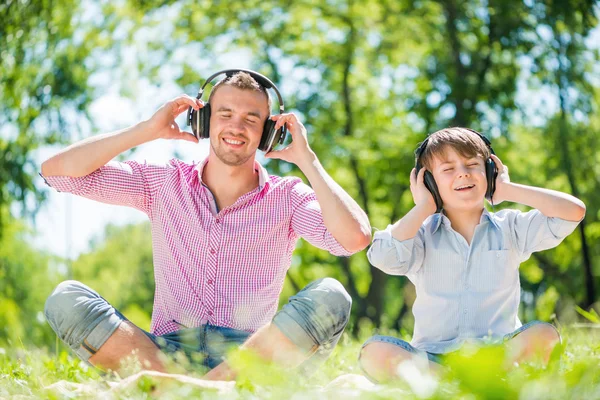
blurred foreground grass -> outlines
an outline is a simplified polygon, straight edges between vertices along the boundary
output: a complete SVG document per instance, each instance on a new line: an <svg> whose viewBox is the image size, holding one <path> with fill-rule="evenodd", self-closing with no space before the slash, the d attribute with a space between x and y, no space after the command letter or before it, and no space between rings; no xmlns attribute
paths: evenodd
<svg viewBox="0 0 600 400"><path fill-rule="evenodd" d="M242 371L236 383L206 384L198 379L202 374L175 368L174 373L182 374L180 379L167 379L151 374L139 374L124 380L114 374L104 374L86 366L63 349L58 355L44 349L27 349L22 346L0 348L0 398L104 398L111 399L182 398L223 399L322 399L387 399L410 398L453 399L600 399L600 329L596 326L563 328L563 346L555 352L553 361L545 369L532 365L524 365L507 372L502 367L502 355L499 349L464 350L449 359L449 370L439 378L420 374L416 369L404 368L401 372L409 383L401 382L384 385L374 385L363 377L356 361L361 342L345 337L328 362L307 378L292 370L263 364L250 354L239 353L233 354L233 361ZM129 371L137 369L135 365L129 365Z"/></svg>

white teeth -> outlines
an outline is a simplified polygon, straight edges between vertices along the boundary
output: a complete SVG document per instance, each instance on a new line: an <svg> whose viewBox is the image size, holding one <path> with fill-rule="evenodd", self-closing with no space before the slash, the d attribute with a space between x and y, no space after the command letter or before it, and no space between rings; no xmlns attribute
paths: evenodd
<svg viewBox="0 0 600 400"><path fill-rule="evenodd" d="M473 185L463 185L465 186L462 186L455 188L455 190L459 190L467 188L471 188L475 186Z"/></svg>
<svg viewBox="0 0 600 400"><path fill-rule="evenodd" d="M245 143L242 141L235 140L231 139L224 139L225 142L230 144L239 145Z"/></svg>

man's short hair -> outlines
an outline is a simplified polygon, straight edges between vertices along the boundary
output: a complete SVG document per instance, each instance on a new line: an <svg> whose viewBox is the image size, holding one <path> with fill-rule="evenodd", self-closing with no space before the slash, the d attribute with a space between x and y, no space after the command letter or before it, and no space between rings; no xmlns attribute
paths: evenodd
<svg viewBox="0 0 600 400"><path fill-rule="evenodd" d="M227 76L214 85L209 96L208 102L210 103L214 95L221 86L229 86L237 88L243 90L247 90L259 92L264 94L267 98L269 113L271 112L272 101L270 96L267 90L260 84L249 74L245 72L241 71L229 76Z"/></svg>
<svg viewBox="0 0 600 400"><path fill-rule="evenodd" d="M457 153L466 158L481 157L484 161L490 157L491 153L489 148L479 135L467 129L459 127L452 127L443 129L433 133L429 136L427 145L420 159L422 165L429 169L432 167L434 157L445 158L445 154L448 148L454 149Z"/></svg>

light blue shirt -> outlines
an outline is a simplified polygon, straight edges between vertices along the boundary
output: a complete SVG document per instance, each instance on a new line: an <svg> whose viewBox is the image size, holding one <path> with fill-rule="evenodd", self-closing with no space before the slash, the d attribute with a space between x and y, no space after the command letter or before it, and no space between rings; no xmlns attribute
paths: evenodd
<svg viewBox="0 0 600 400"><path fill-rule="evenodd" d="M390 224L386 230L376 232L368 254L370 263L388 274L397 275L406 275L415 286L417 295L413 307L415 323L412 346L428 352L440 354L456 350L467 340L496 340L522 326L517 316L520 299L519 265L530 257L533 252L555 247L577 227L578 223L544 216L538 209L527 212L506 209L493 214L484 209L480 222L475 229L471 245L459 234L452 229L450 221L444 214L434 214L426 219L415 237L402 241L393 238Z"/></svg>

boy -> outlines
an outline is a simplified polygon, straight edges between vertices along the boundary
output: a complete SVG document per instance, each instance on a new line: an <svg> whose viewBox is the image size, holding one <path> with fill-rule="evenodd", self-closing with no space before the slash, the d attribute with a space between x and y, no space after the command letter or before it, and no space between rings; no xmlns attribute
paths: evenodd
<svg viewBox="0 0 600 400"><path fill-rule="evenodd" d="M416 168L412 170L410 180L415 207L399 221L376 233L368 254L371 264L389 274L406 276L415 284L417 296L413 308L415 319L414 335L411 344L393 337L373 336L363 346L360 358L361 367L374 380L383 380L395 377L398 364L416 355L427 356L430 368L438 369L441 355L458 349L466 341L505 341L508 352L508 363L513 363L540 356L546 364L554 346L560 342L560 335L552 325L537 321L522 326L517 315L520 298L519 264L528 259L533 252L555 247L572 232L585 215L585 206L579 199L564 193L510 182L507 168L493 152L489 141L477 132L464 128L448 128L432 134L416 151ZM535 209L525 213L511 208L490 214L484 207L484 196L494 205L506 200L527 205Z"/></svg>

